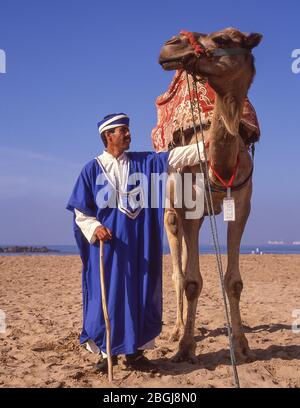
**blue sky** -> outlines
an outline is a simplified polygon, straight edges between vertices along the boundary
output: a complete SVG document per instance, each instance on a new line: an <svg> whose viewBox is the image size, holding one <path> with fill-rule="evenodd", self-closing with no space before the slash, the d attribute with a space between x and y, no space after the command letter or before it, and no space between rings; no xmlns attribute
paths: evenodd
<svg viewBox="0 0 300 408"><path fill-rule="evenodd" d="M132 143L131 150L152 150L150 132L156 123L155 98L167 89L173 74L162 70L157 61L162 43L182 29L193 31L209 32L230 26L249 32L261 32L264 36L262 43L255 50L257 74L249 94L260 121L262 136L256 150L252 211L242 243L265 243L268 239L289 241L300 240L299 203L299 164L300 140L299 129L300 75L292 72L292 51L300 48L299 1L274 2L253 0L248 4L238 1L218 1L211 2L167 0L146 2L133 0L125 2L36 0L26 1L2 0L0 8L0 49L5 51L7 59L7 73L0 76L0 244L73 244L70 215L64 208L75 181L83 165L103 149L97 131L96 122L107 113L124 111L131 116ZM201 241L209 244L208 221ZM220 219L219 225L222 243L225 238L224 225Z"/></svg>

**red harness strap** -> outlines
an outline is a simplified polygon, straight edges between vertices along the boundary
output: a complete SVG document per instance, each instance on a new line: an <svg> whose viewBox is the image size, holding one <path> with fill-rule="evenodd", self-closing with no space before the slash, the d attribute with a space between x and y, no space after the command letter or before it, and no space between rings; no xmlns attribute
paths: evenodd
<svg viewBox="0 0 300 408"><path fill-rule="evenodd" d="M180 34L184 36L188 39L189 42L192 46L194 50L197 55L204 54L205 54L205 50L203 48L196 40L193 34L190 32L183 30L179 32L181 33Z"/></svg>
<svg viewBox="0 0 300 408"><path fill-rule="evenodd" d="M234 169L233 173L228 183L218 174L211 164L210 163L210 167L213 173L216 177L221 183L224 187L229 188L231 188L235 179L237 172L237 171L239 164L239 156L238 156L236 165Z"/></svg>

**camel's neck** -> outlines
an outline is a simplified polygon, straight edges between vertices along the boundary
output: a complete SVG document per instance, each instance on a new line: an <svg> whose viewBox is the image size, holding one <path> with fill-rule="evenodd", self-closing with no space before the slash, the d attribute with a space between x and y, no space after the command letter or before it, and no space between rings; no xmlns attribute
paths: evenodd
<svg viewBox="0 0 300 408"><path fill-rule="evenodd" d="M229 180L232 175L237 162L239 149L239 125L242 113L246 91L242 94L239 89L239 93L233 91L219 94L218 92L216 95L216 99L210 131L210 146L209 148L211 164L218 174L225 180Z"/></svg>

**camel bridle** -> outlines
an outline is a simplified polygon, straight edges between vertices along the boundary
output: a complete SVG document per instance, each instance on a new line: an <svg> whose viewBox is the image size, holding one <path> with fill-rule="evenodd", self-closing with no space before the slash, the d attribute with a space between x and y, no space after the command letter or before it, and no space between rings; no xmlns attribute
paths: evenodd
<svg viewBox="0 0 300 408"><path fill-rule="evenodd" d="M239 47L237 48L217 48L213 50L208 50L200 41L195 38L194 34L188 31L184 30L183 30L179 32L181 36L182 35L187 38L190 44L193 48L195 54L197 58L201 58L203 56L210 58L211 57L231 56L238 55L247 55L252 53L249 49Z"/></svg>

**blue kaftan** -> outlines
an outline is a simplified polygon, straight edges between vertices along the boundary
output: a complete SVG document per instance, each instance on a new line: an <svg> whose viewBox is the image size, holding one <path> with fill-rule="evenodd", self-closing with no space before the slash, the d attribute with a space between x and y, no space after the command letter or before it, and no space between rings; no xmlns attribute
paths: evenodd
<svg viewBox="0 0 300 408"><path fill-rule="evenodd" d="M129 175L136 173L143 173L149 182L145 199L148 204L148 208L136 208L132 205L120 204L124 199L108 181L104 169L96 159L89 162L83 169L76 183L67 206L68 210L74 211L75 207L86 215L94 217L112 231L113 239L104 244L104 265L108 310L111 328L111 346L113 355L135 353L138 348L156 337L162 330L162 254L163 232L163 182L159 184L159 193L158 208L150 208L151 197L150 184L151 173L166 173L168 165L168 152L164 153L145 152L137 153L129 152ZM82 344L91 338L102 351L106 352L105 322L102 310L99 265L99 240L93 244L89 243L75 222L74 213L74 233L83 264L82 275L83 301L83 327L80 339ZM115 209L102 205L101 201L110 200L110 196L118 201ZM134 190L137 185L128 185L128 191ZM103 187L106 192L102 194Z"/></svg>

